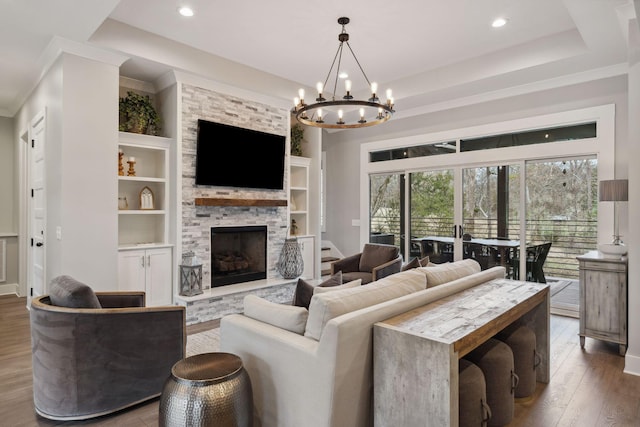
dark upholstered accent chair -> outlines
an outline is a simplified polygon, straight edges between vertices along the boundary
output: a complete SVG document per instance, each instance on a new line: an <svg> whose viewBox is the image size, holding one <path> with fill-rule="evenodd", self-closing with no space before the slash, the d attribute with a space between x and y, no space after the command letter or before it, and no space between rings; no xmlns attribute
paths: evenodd
<svg viewBox="0 0 640 427"><path fill-rule="evenodd" d="M402 257L399 253L398 247L392 245L368 243L365 244L362 252L333 262L331 265L331 275L342 270L343 283L358 279L362 279L363 285L401 271L402 263Z"/></svg>
<svg viewBox="0 0 640 427"><path fill-rule="evenodd" d="M174 364L185 356L186 344L186 325L185 308L181 306L145 307L145 292L97 292L68 276L59 276L51 282L49 295L34 298L31 302L30 318L32 350L34 404L37 413L46 418L57 420L82 420L111 413L159 396Z"/></svg>

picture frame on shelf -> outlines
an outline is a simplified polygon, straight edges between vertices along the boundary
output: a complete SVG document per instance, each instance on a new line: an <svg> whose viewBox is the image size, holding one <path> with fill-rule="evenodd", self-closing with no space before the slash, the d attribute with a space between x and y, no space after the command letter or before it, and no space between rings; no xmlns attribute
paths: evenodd
<svg viewBox="0 0 640 427"><path fill-rule="evenodd" d="M139 198L139 202L140 210L155 210L154 196L153 192L149 187L145 186L140 192Z"/></svg>

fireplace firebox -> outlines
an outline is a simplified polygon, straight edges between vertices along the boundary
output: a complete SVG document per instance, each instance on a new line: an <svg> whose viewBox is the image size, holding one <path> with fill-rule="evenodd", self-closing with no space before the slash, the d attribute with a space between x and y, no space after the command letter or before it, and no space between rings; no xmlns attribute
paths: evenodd
<svg viewBox="0 0 640 427"><path fill-rule="evenodd" d="M211 287L217 287L237 283L266 279L267 230L267 226L238 226L234 227L211 227Z"/></svg>

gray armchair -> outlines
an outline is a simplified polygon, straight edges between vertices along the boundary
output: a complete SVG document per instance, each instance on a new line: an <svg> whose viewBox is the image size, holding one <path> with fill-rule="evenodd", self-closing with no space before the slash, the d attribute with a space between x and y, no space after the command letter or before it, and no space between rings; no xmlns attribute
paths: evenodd
<svg viewBox="0 0 640 427"><path fill-rule="evenodd" d="M61 276L51 282L49 295L34 298L31 302L30 317L33 371L33 393L36 412L43 417L56 420L79 420L105 415L159 396L174 363L184 358L186 346L186 327L185 308L180 306L145 307L145 292L94 292L87 286L67 276Z"/></svg>
<svg viewBox="0 0 640 427"><path fill-rule="evenodd" d="M366 243L362 252L333 262L331 265L331 275L341 271L343 283L361 278L363 285L401 271L402 263L402 257L399 253L398 247L386 244L382 244Z"/></svg>

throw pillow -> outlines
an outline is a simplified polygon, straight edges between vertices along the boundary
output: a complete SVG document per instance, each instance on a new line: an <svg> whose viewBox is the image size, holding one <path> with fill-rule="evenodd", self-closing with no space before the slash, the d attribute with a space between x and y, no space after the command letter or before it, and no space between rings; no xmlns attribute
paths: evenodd
<svg viewBox="0 0 640 427"><path fill-rule="evenodd" d="M354 311L426 289L426 275L414 269L406 272L400 272L363 286L332 292L328 292L314 295L309 308L309 315L304 336L319 341L325 326L331 319ZM399 276L413 276L408 280L398 280Z"/></svg>
<svg viewBox="0 0 640 427"><path fill-rule="evenodd" d="M308 309L311 299L313 295L315 286L300 278L297 283L293 301L293 305L306 308ZM337 286L342 284L342 271L338 271L328 279L316 286L327 287Z"/></svg>
<svg viewBox="0 0 640 427"><path fill-rule="evenodd" d="M420 267L434 266L436 264L431 263L429 257L430 256L425 256L425 257L419 260Z"/></svg>
<svg viewBox="0 0 640 427"><path fill-rule="evenodd" d="M308 316L308 310L302 307L299 307L271 302L255 295L247 295L244 299L244 313L247 317L299 334L304 333Z"/></svg>
<svg viewBox="0 0 640 427"><path fill-rule="evenodd" d="M51 281L49 296L52 305L70 308L101 308L101 305L93 290L88 286L76 280L69 276L63 275L55 278Z"/></svg>
<svg viewBox="0 0 640 427"><path fill-rule="evenodd" d="M313 295L320 293L331 291L335 291L345 289L361 286L362 282L362 279L357 279L352 281L345 283L341 285L326 287L320 286L316 286L313 291Z"/></svg>
<svg viewBox="0 0 640 427"><path fill-rule="evenodd" d="M404 271L419 267L423 266L420 263L420 262L417 257L414 257L411 261L405 264L401 267L401 271Z"/></svg>

